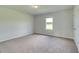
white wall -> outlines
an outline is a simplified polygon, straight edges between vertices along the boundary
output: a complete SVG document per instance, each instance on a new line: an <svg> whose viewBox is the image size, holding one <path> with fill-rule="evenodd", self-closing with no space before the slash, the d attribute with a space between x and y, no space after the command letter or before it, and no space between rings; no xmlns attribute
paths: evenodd
<svg viewBox="0 0 79 59"><path fill-rule="evenodd" d="M3 41L14 38L26 35L32 34L33 32L33 17L30 15L26 14L13 10L6 8L0 7L0 42Z"/></svg>
<svg viewBox="0 0 79 59"><path fill-rule="evenodd" d="M79 52L79 6L74 6L73 14L74 16L74 20L73 18L74 22L74 39L77 46Z"/></svg>
<svg viewBox="0 0 79 59"><path fill-rule="evenodd" d="M72 23L73 25L72 14L72 9L67 9L69 10L65 10L52 13L40 15L38 15L34 17L35 19L35 25L34 23L35 27L35 33L45 34L49 34L50 35L62 37L69 38L73 38L73 29L72 31L73 26ZM47 32L45 29L45 18L47 17L53 17L54 19L54 30L52 31Z"/></svg>

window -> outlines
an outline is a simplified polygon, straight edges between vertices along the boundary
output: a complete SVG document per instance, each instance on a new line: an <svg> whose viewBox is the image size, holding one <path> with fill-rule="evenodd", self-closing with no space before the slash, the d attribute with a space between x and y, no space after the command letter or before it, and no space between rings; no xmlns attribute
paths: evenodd
<svg viewBox="0 0 79 59"><path fill-rule="evenodd" d="M53 30L53 18L46 18L46 30Z"/></svg>

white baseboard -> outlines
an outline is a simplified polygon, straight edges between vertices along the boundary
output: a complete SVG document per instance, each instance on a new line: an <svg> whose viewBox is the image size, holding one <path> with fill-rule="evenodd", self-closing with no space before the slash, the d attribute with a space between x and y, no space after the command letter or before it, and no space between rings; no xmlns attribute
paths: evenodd
<svg viewBox="0 0 79 59"><path fill-rule="evenodd" d="M73 37L67 37L55 35L50 35L46 34L36 33L34 34L39 34L44 35L53 36L63 38L69 39L73 40Z"/></svg>
<svg viewBox="0 0 79 59"><path fill-rule="evenodd" d="M16 38L22 37L25 36L32 34L33 33L28 34L30 33L26 34L28 33L20 33L22 34L18 34L11 36L9 35L5 37L0 39L0 43L1 42L9 40Z"/></svg>

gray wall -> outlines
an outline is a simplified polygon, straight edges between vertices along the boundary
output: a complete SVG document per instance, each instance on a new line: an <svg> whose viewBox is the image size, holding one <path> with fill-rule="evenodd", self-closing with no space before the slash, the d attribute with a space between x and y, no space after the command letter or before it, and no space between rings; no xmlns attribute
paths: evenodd
<svg viewBox="0 0 79 59"><path fill-rule="evenodd" d="M74 39L76 43L78 50L79 52L79 6L74 6L74 11L73 9L74 18L73 16L74 20L73 18L74 22Z"/></svg>
<svg viewBox="0 0 79 59"><path fill-rule="evenodd" d="M33 17L30 15L26 14L13 10L6 8L0 7L0 42L3 41L10 39L11 39L22 36L32 34L33 32Z"/></svg>
<svg viewBox="0 0 79 59"><path fill-rule="evenodd" d="M40 15L35 16L34 19L35 17L35 24L34 22L35 27L35 31L33 32L37 33L50 35L62 37L69 38L73 38L73 29L72 31L73 27L73 24L72 26L73 22L72 17L73 19L72 15L73 11L72 13L72 9L67 9L69 10L64 10L52 13ZM52 31L46 31L45 28L45 18L47 17L53 17L54 19L54 30Z"/></svg>

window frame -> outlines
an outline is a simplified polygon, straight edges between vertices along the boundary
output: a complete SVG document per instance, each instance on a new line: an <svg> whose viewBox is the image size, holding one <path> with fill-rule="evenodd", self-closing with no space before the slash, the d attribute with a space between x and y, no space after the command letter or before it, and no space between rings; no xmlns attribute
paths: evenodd
<svg viewBox="0 0 79 59"><path fill-rule="evenodd" d="M46 22L45 27L45 29L48 31L52 31L53 30L53 18L51 17L47 18L45 18L45 24ZM50 29L46 27L50 25L49 24L52 25L52 27ZM52 21L49 21L47 22L48 19L52 19Z"/></svg>

